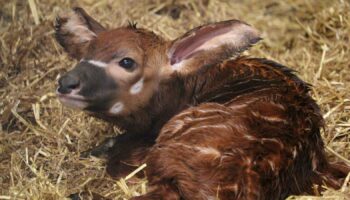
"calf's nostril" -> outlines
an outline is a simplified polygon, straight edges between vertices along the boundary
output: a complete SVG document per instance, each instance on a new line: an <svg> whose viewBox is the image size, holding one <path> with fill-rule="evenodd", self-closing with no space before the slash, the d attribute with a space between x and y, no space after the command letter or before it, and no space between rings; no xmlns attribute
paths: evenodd
<svg viewBox="0 0 350 200"><path fill-rule="evenodd" d="M79 79L75 78L71 79L69 79L67 83L67 87L70 89L75 89L79 87L79 82L80 84Z"/></svg>
<svg viewBox="0 0 350 200"><path fill-rule="evenodd" d="M70 93L73 89L77 89L78 88L80 84L80 80L77 77L73 76L66 75L66 76L61 77L58 82L59 84L58 92L65 94Z"/></svg>

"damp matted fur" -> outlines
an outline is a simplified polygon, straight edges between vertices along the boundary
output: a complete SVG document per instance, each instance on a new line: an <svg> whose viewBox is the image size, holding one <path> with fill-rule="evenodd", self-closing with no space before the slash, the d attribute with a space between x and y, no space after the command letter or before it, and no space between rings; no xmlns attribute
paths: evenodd
<svg viewBox="0 0 350 200"><path fill-rule="evenodd" d="M89 196L91 192L113 199L126 199L133 195L143 193L147 190L146 180L130 176L120 180L114 180L106 175L104 160L95 158L79 159L79 152L92 148L109 136L120 134L118 128L90 117L79 111L71 110L62 106L55 97L56 80L58 76L72 67L75 61L67 57L54 39L53 23L57 13L78 5L68 1L49 0L41 3L34 0L18 1L6 1L0 9L0 144L0 199L61 199L72 193L85 191L85 196ZM129 21L137 23L138 27L150 29L166 38L173 39L192 28L205 23L236 18L247 22L262 32L264 40L247 52L255 57L266 57L295 69L302 79L313 85L312 94L321 107L326 123L326 127L323 133L327 153L330 159L350 163L350 61L350 2L343 0L325 1L311 0L261 1L257 0L239 1L225 1L205 0L201 1L171 0L162 1L152 0L141 1L105 0L101 1L85 0L79 4L92 16L108 27L126 26ZM349 179L345 181L343 189L336 191L328 189L323 193L324 197L290 197L290 199L350 199Z"/></svg>

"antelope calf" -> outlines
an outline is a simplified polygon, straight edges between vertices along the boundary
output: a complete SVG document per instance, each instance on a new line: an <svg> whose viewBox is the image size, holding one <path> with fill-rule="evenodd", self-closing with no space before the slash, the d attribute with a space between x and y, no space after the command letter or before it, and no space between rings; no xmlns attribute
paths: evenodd
<svg viewBox="0 0 350 200"><path fill-rule="evenodd" d="M75 68L60 78L57 96L64 105L81 109L96 117L101 118L115 124L125 130L125 134L108 140L90 153L97 156L107 152L109 156L108 172L113 176L118 177L130 172L132 167L147 163L146 174L149 181L148 193L133 199L188 199L192 200L209 199L281 199L293 194L314 194L313 184L324 184L338 189L350 168L344 165L329 164L326 159L320 129L323 125L323 120L317 105L309 94L310 86L298 78L292 70L273 61L259 58L249 58L239 54L260 40L259 32L244 22L232 20L209 24L195 28L173 41L166 40L150 31L138 28L134 25L108 30L88 15L80 8L75 8L73 11L58 17L55 26L57 40L70 56L79 61Z"/></svg>

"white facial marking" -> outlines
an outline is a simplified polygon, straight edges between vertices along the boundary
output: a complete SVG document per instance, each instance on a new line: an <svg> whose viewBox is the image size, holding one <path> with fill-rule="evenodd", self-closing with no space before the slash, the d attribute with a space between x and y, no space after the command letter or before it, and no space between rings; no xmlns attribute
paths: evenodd
<svg viewBox="0 0 350 200"><path fill-rule="evenodd" d="M181 70L183 66L183 62L178 62L178 63L171 65L171 67L173 71L177 71Z"/></svg>
<svg viewBox="0 0 350 200"><path fill-rule="evenodd" d="M124 104L122 102L118 102L114 104L110 109L110 113L112 114L116 114L120 113L123 109L124 108Z"/></svg>
<svg viewBox="0 0 350 200"><path fill-rule="evenodd" d="M92 60L86 60L87 62L93 65L98 67L105 68L108 64L104 62L100 61Z"/></svg>
<svg viewBox="0 0 350 200"><path fill-rule="evenodd" d="M133 85L132 86L130 89L130 93L133 94L133 95L138 93L141 92L141 91L143 87L144 82L144 78L143 77L139 80Z"/></svg>
<svg viewBox="0 0 350 200"><path fill-rule="evenodd" d="M59 101L64 105L71 108L82 109L86 108L88 105L87 103L81 100L78 100L69 98L69 96L65 97L67 96L61 96L60 98L59 96Z"/></svg>

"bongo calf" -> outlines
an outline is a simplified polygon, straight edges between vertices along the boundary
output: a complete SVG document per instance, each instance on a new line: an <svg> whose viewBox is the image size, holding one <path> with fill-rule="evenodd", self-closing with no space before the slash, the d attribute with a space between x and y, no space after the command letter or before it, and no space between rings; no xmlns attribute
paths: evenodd
<svg viewBox="0 0 350 200"><path fill-rule="evenodd" d="M222 199L281 199L293 194L314 194L313 184L324 184L338 189L350 168L344 165L328 163L324 153L324 145L319 132L324 123L318 107L309 94L310 86L298 78L291 69L268 59L243 57L239 54L260 40L259 32L244 22L232 20L208 24L193 29L177 39L168 41L150 31L139 28L132 24L126 27L107 30L80 8L76 8L71 12L61 15L57 18L55 27L57 40L69 55L79 61L76 67L60 78L57 96L64 105L84 110L94 116L115 124L126 132L120 136L109 139L90 153L96 156L107 153L109 157L108 172L113 176L119 177L130 172L132 167L147 163L146 173L149 183L149 193L133 199Z"/></svg>

